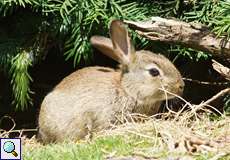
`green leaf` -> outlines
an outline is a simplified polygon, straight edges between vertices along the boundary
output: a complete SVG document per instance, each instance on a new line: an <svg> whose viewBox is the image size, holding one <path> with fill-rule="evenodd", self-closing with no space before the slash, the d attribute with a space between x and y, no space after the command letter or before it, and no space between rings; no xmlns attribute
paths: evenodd
<svg viewBox="0 0 230 160"><path fill-rule="evenodd" d="M31 59L29 53L25 51L21 51L23 52L19 52L12 60L10 69L10 73L12 78L11 81L13 91L14 99L13 103L15 104L17 110L19 109L24 110L29 106L27 105L32 104L32 99L30 98L30 94L34 93L31 91L29 86L32 81L32 79L29 74L28 72L28 68L32 65Z"/></svg>

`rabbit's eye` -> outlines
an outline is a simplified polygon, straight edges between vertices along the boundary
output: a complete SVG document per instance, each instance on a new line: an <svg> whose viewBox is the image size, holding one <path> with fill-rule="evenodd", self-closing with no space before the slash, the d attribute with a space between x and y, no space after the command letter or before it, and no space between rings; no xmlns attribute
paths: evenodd
<svg viewBox="0 0 230 160"><path fill-rule="evenodd" d="M161 73L155 68L151 68L150 70L149 68L149 72L153 77L154 75L154 77L159 75Z"/></svg>

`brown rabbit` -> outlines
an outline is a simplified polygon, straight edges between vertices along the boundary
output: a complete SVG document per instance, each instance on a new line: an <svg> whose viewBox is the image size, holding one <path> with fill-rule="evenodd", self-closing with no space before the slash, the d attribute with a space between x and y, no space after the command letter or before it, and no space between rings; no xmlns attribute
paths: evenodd
<svg viewBox="0 0 230 160"><path fill-rule="evenodd" d="M111 68L101 67L90 67L84 68L73 73L65 78L47 95L42 103L39 118L39 136L44 143L55 142L60 142L66 139L76 140L83 138L91 132L98 131L110 127L111 124L116 122L117 118L122 116L123 113L139 113L148 115L152 115L158 112L159 107L162 101L166 99L165 93L158 88L163 88L176 94L181 94L183 90L184 84L180 74L173 64L168 59L161 55L154 54L149 51L136 51L132 45L127 30L122 22L118 20L114 20L111 24L110 29L110 33L111 39L99 36L93 36L90 43L104 54L115 60L121 64L121 68L117 71ZM173 98L173 95L168 95L167 98Z"/></svg>

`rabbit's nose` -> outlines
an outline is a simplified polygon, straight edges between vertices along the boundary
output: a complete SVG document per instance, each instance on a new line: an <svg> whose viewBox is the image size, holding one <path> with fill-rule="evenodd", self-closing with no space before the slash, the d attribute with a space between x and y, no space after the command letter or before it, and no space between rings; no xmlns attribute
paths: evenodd
<svg viewBox="0 0 230 160"><path fill-rule="evenodd" d="M185 90L184 89L184 85L179 85L178 89L181 91Z"/></svg>
<svg viewBox="0 0 230 160"><path fill-rule="evenodd" d="M175 90L178 90L178 94L181 95L183 93L184 87L184 82L182 81L178 82L175 84L175 86L177 89Z"/></svg>
<svg viewBox="0 0 230 160"><path fill-rule="evenodd" d="M183 80L179 80L178 79L177 84L178 89L183 90L185 85L185 84Z"/></svg>
<svg viewBox="0 0 230 160"><path fill-rule="evenodd" d="M185 85L183 81L178 83L178 88L182 90L183 88L184 90L184 85Z"/></svg>

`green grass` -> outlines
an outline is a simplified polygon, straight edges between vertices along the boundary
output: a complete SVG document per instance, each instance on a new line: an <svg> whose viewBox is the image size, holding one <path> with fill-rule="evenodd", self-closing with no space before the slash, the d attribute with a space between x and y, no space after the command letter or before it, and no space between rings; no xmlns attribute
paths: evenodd
<svg viewBox="0 0 230 160"><path fill-rule="evenodd" d="M201 160L211 159L226 160L230 159L230 117L224 117L217 120L211 120L210 118L204 117L200 119L186 120L187 115L181 115L178 120L172 119L162 120L164 119L151 119L144 123L132 123L117 127L115 130L101 132L96 134L92 140L88 141L80 141L76 143L72 142L67 142L56 144L42 145L35 140L37 139L28 139L24 141L23 150L23 160L98 160L105 159L109 157L135 157L135 156L159 159L180 159L182 158L188 160L192 159ZM178 143L177 147L174 146Z"/></svg>
<svg viewBox="0 0 230 160"><path fill-rule="evenodd" d="M24 160L37 160L46 159L55 160L59 159L72 160L80 160L84 159L95 160L99 160L105 158L106 154L113 153L117 155L128 155L132 153L136 145L135 145L134 141L126 140L123 137L119 136L111 136L107 137L101 138L95 140L92 142L85 142L74 144L75 143L70 143L54 144L43 146L32 148L26 147L24 148L23 157Z"/></svg>
<svg viewBox="0 0 230 160"><path fill-rule="evenodd" d="M128 140L121 136L110 136L108 137L100 138L90 143L84 142L78 144L70 143L53 144L51 145L41 146L33 148L25 147L23 150L23 159L26 160L100 160L108 158L110 156L115 157L126 156L124 157L139 155L137 156L145 157L164 158L166 159L170 157L185 157L190 156L186 154L170 152L166 150L158 151L154 150L153 146L154 144L146 140L140 138L136 138L132 137L132 138ZM216 155L212 153L208 153L206 154L202 154L194 155L193 158L199 160L206 160Z"/></svg>

